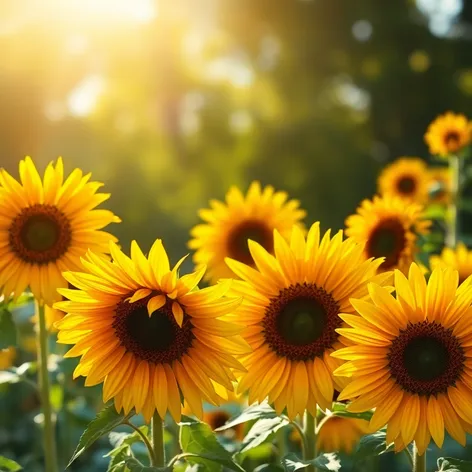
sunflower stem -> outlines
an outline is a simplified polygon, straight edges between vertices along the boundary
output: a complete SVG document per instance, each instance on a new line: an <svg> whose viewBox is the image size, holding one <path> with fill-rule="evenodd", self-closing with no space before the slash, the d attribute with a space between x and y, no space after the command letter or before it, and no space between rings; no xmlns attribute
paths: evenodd
<svg viewBox="0 0 472 472"><path fill-rule="evenodd" d="M58 472L57 463L56 451L55 430L53 415L50 399L50 383L48 367L48 332L46 327L45 312L44 305L37 303L38 317L38 329L37 327L38 342L39 386L44 425L43 436L44 440L45 472Z"/></svg>
<svg viewBox="0 0 472 472"><path fill-rule="evenodd" d="M316 448L316 418L307 411L306 410L304 421L304 439L303 460L312 460L316 457L317 453ZM307 472L316 472L316 468L312 465L307 468Z"/></svg>
<svg viewBox="0 0 472 472"><path fill-rule="evenodd" d="M451 192L449 208L448 224L445 244L451 248L455 248L457 242L459 230L458 210L458 206L460 202L461 192L460 178L461 168L461 159L455 155L451 155L449 159L451 176Z"/></svg>
<svg viewBox="0 0 472 472"><path fill-rule="evenodd" d="M153 416L151 423L152 437L152 445L154 453L153 456L153 465L157 467L165 467L165 453L163 437L163 428L164 426L163 421L157 411L156 411Z"/></svg>
<svg viewBox="0 0 472 472"><path fill-rule="evenodd" d="M413 472L426 472L426 451L422 454L424 455L419 455L419 453L416 444L414 444L413 449Z"/></svg>

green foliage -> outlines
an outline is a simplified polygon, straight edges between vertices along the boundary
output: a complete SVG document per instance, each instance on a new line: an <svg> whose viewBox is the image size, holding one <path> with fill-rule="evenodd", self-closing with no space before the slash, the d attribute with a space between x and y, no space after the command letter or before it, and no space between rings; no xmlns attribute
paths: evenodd
<svg viewBox="0 0 472 472"><path fill-rule="evenodd" d="M0 307L0 349L5 349L12 346L17 346L17 332L16 328L11 312L4 307Z"/></svg>
<svg viewBox="0 0 472 472"><path fill-rule="evenodd" d="M254 469L254 472L283 472L284 468L276 464L262 464Z"/></svg>
<svg viewBox="0 0 472 472"><path fill-rule="evenodd" d="M3 456L0 456L0 471L10 472L14 472L22 470L22 467L16 462L10 459Z"/></svg>
<svg viewBox="0 0 472 472"><path fill-rule="evenodd" d="M258 420L249 431L242 443L240 452L244 453L259 446L273 437L277 431L289 425L289 421L281 417L275 417L273 418L266 418Z"/></svg>
<svg viewBox="0 0 472 472"><path fill-rule="evenodd" d="M145 466L140 463L137 459L133 458L130 458L125 461L126 465L130 472L170 472L171 470L170 468L166 467L159 467Z"/></svg>
<svg viewBox="0 0 472 472"><path fill-rule="evenodd" d="M440 457L437 461L438 472L472 472L472 462L457 459L448 457Z"/></svg>
<svg viewBox="0 0 472 472"><path fill-rule="evenodd" d="M111 404L98 413L97 417L89 423L81 437L78 445L72 457L69 462L68 467L87 449L102 436L110 432L118 426L123 423L124 420L129 417L122 414L117 413L115 406Z"/></svg>
<svg viewBox="0 0 472 472"><path fill-rule="evenodd" d="M386 432L382 430L375 433L368 435L362 437L354 453L354 458L357 462L373 456L377 456L391 451L393 450L393 444L386 445Z"/></svg>
<svg viewBox="0 0 472 472"><path fill-rule="evenodd" d="M334 472L337 472L342 470L340 457L335 453L326 453L320 455L314 459L308 461L299 459L295 454L289 454L282 459L285 472L293 472L305 469L311 466L315 466L319 470Z"/></svg>
<svg viewBox="0 0 472 472"><path fill-rule="evenodd" d="M333 410L332 411L338 416L353 418L362 419L368 421L370 421L371 417L372 417L373 413L372 411L368 411L360 413L353 413L347 410L346 407L347 405L343 403L336 402L333 406Z"/></svg>
<svg viewBox="0 0 472 472"><path fill-rule="evenodd" d="M191 464L202 464L208 472L220 471L222 466L234 471L240 472L245 471L233 459L230 454L218 441L216 436L208 425L192 418L184 416L180 425L180 443L183 453L182 457Z"/></svg>
<svg viewBox="0 0 472 472"><path fill-rule="evenodd" d="M250 406L246 409L239 415L229 421L221 427L216 429L216 431L222 431L233 428L236 426L250 421L264 419L271 419L277 417L277 414L273 408L267 403L263 403Z"/></svg>

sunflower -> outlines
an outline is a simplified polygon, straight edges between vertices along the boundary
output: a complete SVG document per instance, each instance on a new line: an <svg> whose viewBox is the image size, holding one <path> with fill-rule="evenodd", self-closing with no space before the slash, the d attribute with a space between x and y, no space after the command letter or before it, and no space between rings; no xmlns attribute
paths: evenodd
<svg viewBox="0 0 472 472"><path fill-rule="evenodd" d="M449 168L439 167L434 167L429 170L430 179L429 184L429 203L436 204L448 204L450 200L451 194L451 174Z"/></svg>
<svg viewBox="0 0 472 472"><path fill-rule="evenodd" d="M326 416L320 423L316 439L318 451L322 451L327 453L332 452L343 452L350 454L358 443L361 437L369 433L369 422L362 419L340 416L334 413Z"/></svg>
<svg viewBox="0 0 472 472"><path fill-rule="evenodd" d="M354 312L349 301L350 296L367 296L367 281L376 280L382 284L388 280L390 273L375 275L382 260L363 260L363 247L351 239L343 241L342 230L331 239L329 230L320 241L319 222L310 228L306 241L300 228L294 226L289 245L278 231L274 231L274 257L257 242L250 241L249 246L256 269L232 259L227 259L228 266L243 280L234 280L230 291L231 295L243 296L243 302L234 312L244 327L243 336L254 351L240 358L248 373L241 374L238 393L248 392L249 404L268 398L279 414L286 407L290 419L308 409L311 414L316 415L317 404L324 408L330 408L335 386L339 391L343 383L342 379L333 379L332 372L339 365L329 354L341 346L342 340L335 331L342 323L338 313Z"/></svg>
<svg viewBox="0 0 472 472"><path fill-rule="evenodd" d="M13 347L7 347L9 348L1 349L0 352L0 370L5 370L13 366L15 358L16 358L16 349Z"/></svg>
<svg viewBox="0 0 472 472"><path fill-rule="evenodd" d="M466 146L469 145L472 139L472 124L463 114L454 114L451 111L439 116L430 124L424 137L425 141L429 148L430 153L436 155L443 157L456 153Z"/></svg>
<svg viewBox="0 0 472 472"><path fill-rule="evenodd" d="M384 261L379 270L391 270L398 268L403 271L407 271L417 252L416 244L418 235L426 233L431 221L422 220L422 207L398 198L386 196L382 197L374 196L373 200L364 200L359 207L356 214L349 216L346 220L346 235L361 243L365 243L364 255L366 259L373 257L386 257Z"/></svg>
<svg viewBox="0 0 472 472"><path fill-rule="evenodd" d="M378 179L378 191L380 195L385 195L396 196L411 202L424 203L428 201L429 179L428 168L423 160L415 157L404 157L397 160L384 168Z"/></svg>
<svg viewBox="0 0 472 472"><path fill-rule="evenodd" d="M252 182L245 197L237 187L231 187L227 194L225 203L215 200L210 201L211 209L201 209L199 215L206 223L195 226L191 232L193 239L189 243L190 248L196 250L193 259L198 269L204 265L208 266L206 279L214 282L223 277L234 277L234 275L225 263L225 257L230 257L250 266L254 264L248 245L248 239L256 241L273 254L273 241L272 236L273 230L277 229L282 236L289 237L293 225L301 225L300 221L306 214L304 210L299 209L299 203L296 199L287 201L288 195L284 192L275 192L273 187L269 186L262 189L259 182Z"/></svg>
<svg viewBox="0 0 472 472"><path fill-rule="evenodd" d="M458 271L459 275L459 282L461 283L467 279L472 273L472 251L469 251L465 244L460 241L457 245L456 249L453 249L445 247L440 256L434 255L430 257L430 265L432 269L439 267L445 268L450 267Z"/></svg>
<svg viewBox="0 0 472 472"><path fill-rule="evenodd" d="M239 335L240 326L227 320L230 313L241 303L239 298L223 298L230 286L230 281L201 290L195 290L204 273L204 269L179 277L178 270L185 257L171 270L166 252L161 241L156 240L147 259L135 241L131 246L131 259L122 253L114 242L109 243L113 262L100 257L90 250L82 261L87 272L68 272L63 276L79 290L63 289L59 292L69 300L56 303L55 307L68 314L55 325L59 330L57 342L76 345L65 355L69 357L82 356L73 376L86 376L85 385L92 386L103 382L103 397L105 402L113 398L117 411L124 410L126 415L133 407L148 420L156 410L162 418L168 410L178 422L181 414L181 396L187 401L193 414L202 418L202 400L217 406L222 398L215 392L215 384L231 390L236 379L233 369L245 370L233 355L248 352L250 348Z"/></svg>
<svg viewBox="0 0 472 472"><path fill-rule="evenodd" d="M395 447L398 452L415 440L419 453L423 454L432 438L439 448L443 445L445 428L459 444L465 445L465 431L470 429L472 421L472 366L470 362L472 355L472 277L458 287L459 273L452 269L435 268L427 284L421 269L416 264L412 264L407 278L401 271L395 270L395 297L375 283L368 284L372 302L356 299L350 300L360 316L349 314L339 315L350 327L337 329L339 333L355 343L334 353L333 357L349 361L335 371L335 375L352 376L352 382L341 392L340 399L354 399L347 409L353 412L358 412L376 408L370 423L371 431L375 431L387 424L387 443L395 442Z"/></svg>
<svg viewBox="0 0 472 472"><path fill-rule="evenodd" d="M103 209L97 210L93 208L109 198L109 194L97 193L102 184L97 182L89 182L90 174L84 175L81 170L75 169L64 182L63 162L60 157L55 166L51 163L47 166L43 182L31 158L28 157L19 164L21 184L9 175L4 169L0 169L0 290L8 298L12 293L16 299L28 286L37 300L41 303L51 304L59 298L56 289L67 286L61 272L80 268L80 257L84 255L88 248L100 253L108 252L108 242L117 240L110 234L99 230L110 223L121 221L111 212Z"/></svg>

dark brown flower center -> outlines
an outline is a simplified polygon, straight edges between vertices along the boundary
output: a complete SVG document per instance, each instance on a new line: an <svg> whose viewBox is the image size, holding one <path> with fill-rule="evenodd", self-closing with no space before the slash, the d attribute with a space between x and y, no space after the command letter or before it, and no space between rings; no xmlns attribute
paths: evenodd
<svg viewBox="0 0 472 472"><path fill-rule="evenodd" d="M226 423L230 418L230 414L227 412L223 410L214 410L216 411L209 412L208 415L208 423L210 427L214 430L221 427L225 425Z"/></svg>
<svg viewBox="0 0 472 472"><path fill-rule="evenodd" d="M173 301L169 299L163 307L155 311L149 316L147 309L147 304L150 299L157 294L153 294L134 303L123 300L116 307L114 321L112 325L118 338L127 351L132 353L139 359L154 363L166 363L170 364L175 360L180 359L191 347L194 336L192 332L193 327L189 316L185 314L182 327L177 324L171 309Z"/></svg>
<svg viewBox="0 0 472 472"><path fill-rule="evenodd" d="M388 269L397 265L399 261L401 254L404 249L406 244L405 231L401 222L395 218L387 219L380 222L371 233L366 245L366 252L369 258L373 257L377 258L381 257L385 257L385 262L381 265L382 269Z"/></svg>
<svg viewBox="0 0 472 472"><path fill-rule="evenodd" d="M408 195L412 194L415 192L417 184L416 180L412 177L408 176L404 176L397 180L397 189L401 194Z"/></svg>
<svg viewBox="0 0 472 472"><path fill-rule="evenodd" d="M450 131L445 134L444 139L445 144L449 149L453 150L457 150L460 145L460 134L456 131Z"/></svg>
<svg viewBox="0 0 472 472"><path fill-rule="evenodd" d="M400 331L398 337L392 342L388 356L391 375L402 389L411 393L421 395L434 395L446 392L449 387L453 386L463 373L465 358L464 351L459 341L452 333L452 329L446 329L440 323L424 321L419 323L409 324L405 330Z"/></svg>
<svg viewBox="0 0 472 472"><path fill-rule="evenodd" d="M271 299L262 322L264 337L270 348L280 356L286 357L291 360L307 360L322 356L325 350L331 347L338 337L335 330L341 326L342 322L338 315L339 311L339 304L324 289L313 284L304 283L293 285L280 291L278 296Z"/></svg>
<svg viewBox="0 0 472 472"><path fill-rule="evenodd" d="M70 246L72 237L69 219L54 205L35 204L35 205L25 208L14 218L9 229L9 241L10 247L17 256L27 263L34 264L44 265L57 260L66 253Z"/></svg>
<svg viewBox="0 0 472 472"><path fill-rule="evenodd" d="M273 253L273 236L272 229L267 226L263 221L253 220L247 220L238 225L230 231L227 242L227 251L230 257L243 263L249 265L253 265L253 259L249 251L248 240L252 240L262 245L268 252Z"/></svg>

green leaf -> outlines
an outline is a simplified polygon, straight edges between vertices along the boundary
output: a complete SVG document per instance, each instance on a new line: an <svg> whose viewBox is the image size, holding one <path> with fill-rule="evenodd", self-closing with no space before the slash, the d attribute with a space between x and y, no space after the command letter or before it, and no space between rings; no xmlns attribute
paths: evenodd
<svg viewBox="0 0 472 472"><path fill-rule="evenodd" d="M0 470L3 471L14 472L22 470L22 468L18 463L11 459L9 459L3 456L0 456Z"/></svg>
<svg viewBox="0 0 472 472"><path fill-rule="evenodd" d="M472 472L472 462L466 461L448 457L442 457L437 460L438 472L444 472L442 471L453 472Z"/></svg>
<svg viewBox="0 0 472 472"><path fill-rule="evenodd" d="M103 457L111 457L107 472L115 472L115 469L118 468L118 470L126 466L125 462L128 458L132 457L131 447L126 444L121 446L114 449Z"/></svg>
<svg viewBox="0 0 472 472"><path fill-rule="evenodd" d="M380 455L393 450L393 443L389 445L386 444L386 431L379 431L375 433L368 435L362 437L353 455L354 460L357 461L362 460L368 457Z"/></svg>
<svg viewBox="0 0 472 472"><path fill-rule="evenodd" d="M254 469L254 472L282 472L284 471L283 467L280 466L276 464L263 464Z"/></svg>
<svg viewBox="0 0 472 472"><path fill-rule="evenodd" d="M277 417L277 414L273 408L266 402L260 404L251 406L246 409L239 415L232 419L221 427L216 429L215 431L223 431L234 427L234 426L254 420L263 419L273 418Z"/></svg>
<svg viewBox="0 0 472 472"><path fill-rule="evenodd" d="M121 447L123 445L131 445L137 442L143 441L141 437L137 431L134 431L130 433L114 432L109 433L109 440L114 449ZM148 436L149 427L146 425L139 427L139 430L146 436Z"/></svg>
<svg viewBox="0 0 472 472"><path fill-rule="evenodd" d="M286 472L293 472L305 469L311 466L315 466L319 470L334 472L340 471L342 467L340 457L335 453L326 453L319 456L312 460L307 461L299 459L296 454L291 453L282 458L282 463Z"/></svg>
<svg viewBox="0 0 472 472"><path fill-rule="evenodd" d="M122 424L125 418L130 417L117 413L115 406L112 404L106 407L100 412L98 414L96 418L90 422L81 437L78 445L67 467L68 467L87 449L102 436L110 432L119 425Z"/></svg>
<svg viewBox="0 0 472 472"><path fill-rule="evenodd" d="M280 429L289 425L289 421L278 416L274 418L267 418L258 420L252 427L242 442L240 453L243 453L260 445L266 441Z"/></svg>
<svg viewBox="0 0 472 472"><path fill-rule="evenodd" d="M208 472L221 470L221 465L234 471L240 472L244 472L244 469L233 461L231 455L218 441L216 436L208 425L192 418L184 416L183 420L180 424L180 444L183 452L188 453L195 454L197 457L186 457L186 461L191 464L202 464Z"/></svg>
<svg viewBox="0 0 472 472"><path fill-rule="evenodd" d="M138 461L138 460L134 458L130 458L125 461L126 465L130 471L131 472L170 472L171 470L170 468L166 467L153 467L145 466Z"/></svg>
<svg viewBox="0 0 472 472"><path fill-rule="evenodd" d="M0 308L0 349L5 349L9 347L17 345L17 333L15 324L13 320L12 314L5 308Z"/></svg>
<svg viewBox="0 0 472 472"><path fill-rule="evenodd" d="M21 380L20 376L15 373L16 372L6 371L0 371L0 385L3 384L10 384L17 383Z"/></svg>
<svg viewBox="0 0 472 472"><path fill-rule="evenodd" d="M367 421L370 421L371 417L372 417L373 413L372 411L368 411L360 413L353 413L346 410L346 405L342 403L335 403L332 410L335 415L338 416L353 418L359 419L363 419Z"/></svg>

